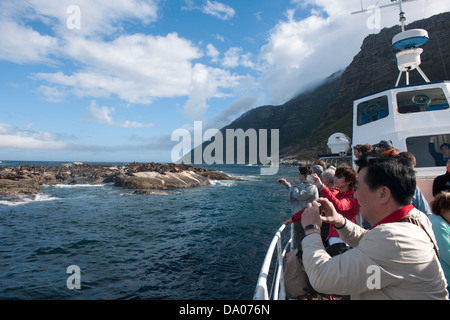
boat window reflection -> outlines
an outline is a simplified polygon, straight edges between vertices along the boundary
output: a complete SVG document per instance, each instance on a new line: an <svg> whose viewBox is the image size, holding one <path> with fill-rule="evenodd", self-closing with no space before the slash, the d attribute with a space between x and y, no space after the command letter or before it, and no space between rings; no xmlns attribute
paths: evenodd
<svg viewBox="0 0 450 320"><path fill-rule="evenodd" d="M442 110L449 109L449 104L442 89L440 88L432 88L434 89L418 90L407 92L399 92L397 95L398 112L403 114L407 113L424 112Z"/></svg>
<svg viewBox="0 0 450 320"><path fill-rule="evenodd" d="M389 115L388 100L387 96L382 96L371 100L365 101L359 104L357 108L357 125L359 126L363 125L385 118Z"/></svg>

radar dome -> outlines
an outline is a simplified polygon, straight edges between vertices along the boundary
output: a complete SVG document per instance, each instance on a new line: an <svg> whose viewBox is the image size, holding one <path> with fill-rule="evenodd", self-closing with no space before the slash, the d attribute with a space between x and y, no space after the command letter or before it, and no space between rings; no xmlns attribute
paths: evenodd
<svg viewBox="0 0 450 320"><path fill-rule="evenodd" d="M336 133L332 135L331 135L328 140L328 146L331 150L332 153L341 154L346 154L350 149L351 140L346 134L340 133Z"/></svg>
<svg viewBox="0 0 450 320"><path fill-rule="evenodd" d="M410 48L417 48L421 46L426 43L429 39L428 32L422 29L410 29L412 30L407 30L400 33L393 37L392 44L393 48L398 50L402 50Z"/></svg>

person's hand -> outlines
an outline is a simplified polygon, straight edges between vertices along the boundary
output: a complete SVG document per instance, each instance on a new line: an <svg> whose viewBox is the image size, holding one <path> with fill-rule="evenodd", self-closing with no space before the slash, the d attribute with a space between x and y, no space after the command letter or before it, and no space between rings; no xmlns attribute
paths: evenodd
<svg viewBox="0 0 450 320"><path fill-rule="evenodd" d="M288 226L293 223L292 218L291 218L287 220L282 223L283 224L287 226Z"/></svg>
<svg viewBox="0 0 450 320"><path fill-rule="evenodd" d="M287 183L286 179L282 178L284 179L279 179L278 182L279 183L283 185L286 185Z"/></svg>
<svg viewBox="0 0 450 320"><path fill-rule="evenodd" d="M321 207L323 214L320 219L324 222L330 223L334 224L338 228L343 226L345 223L345 219L342 215L337 212L334 206L328 199L324 198L320 198L316 201L321 204Z"/></svg>
<svg viewBox="0 0 450 320"><path fill-rule="evenodd" d="M303 227L304 228L309 225L313 224L319 226L320 228L322 224L322 220L320 214L320 209L321 205L318 201L314 201L310 203L309 203L306 208L302 215L301 222L301 223Z"/></svg>
<svg viewBox="0 0 450 320"><path fill-rule="evenodd" d="M311 174L312 179L313 177L313 181L310 183L314 185L319 189L320 189L324 186L321 180L317 174L313 173L314 174Z"/></svg>

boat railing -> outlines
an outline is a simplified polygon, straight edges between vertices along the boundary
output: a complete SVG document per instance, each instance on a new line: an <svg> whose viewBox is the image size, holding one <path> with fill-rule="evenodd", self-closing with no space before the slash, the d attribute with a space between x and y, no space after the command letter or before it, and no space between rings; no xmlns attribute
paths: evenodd
<svg viewBox="0 0 450 320"><path fill-rule="evenodd" d="M327 165L328 166L332 165L336 167L336 168L340 165L351 165L352 163L352 153L348 153L343 155L339 154L319 154L319 159L324 161Z"/></svg>
<svg viewBox="0 0 450 320"><path fill-rule="evenodd" d="M253 300L286 300L286 294L284 284L284 260L286 253L293 249L293 224L291 224L290 233L290 237L286 244L283 247L282 234L286 229L286 225L283 224L278 230L272 240L267 251L260 273L258 278ZM272 278L272 282L269 291L268 282ZM274 259L274 254L276 251L276 259Z"/></svg>

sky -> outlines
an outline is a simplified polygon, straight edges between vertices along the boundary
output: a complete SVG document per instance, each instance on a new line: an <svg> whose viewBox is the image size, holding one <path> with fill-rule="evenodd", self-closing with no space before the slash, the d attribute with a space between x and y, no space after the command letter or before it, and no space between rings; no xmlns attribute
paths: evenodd
<svg viewBox="0 0 450 320"><path fill-rule="evenodd" d="M390 4L389 0L125 0L0 0L0 160L110 162L172 162L171 151L179 141L172 141L172 134L181 128L192 132L195 123L201 123L204 131L211 128L220 129L250 109L263 105L280 105L337 71L349 65L367 35L379 32L381 28L398 25L398 8L394 7L352 15L351 13L370 6ZM408 23L450 10L450 0L418 0L403 4Z"/></svg>

